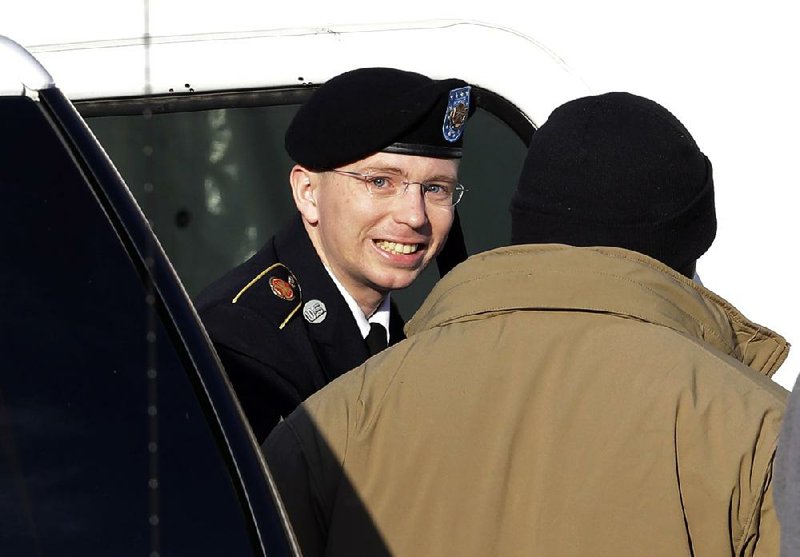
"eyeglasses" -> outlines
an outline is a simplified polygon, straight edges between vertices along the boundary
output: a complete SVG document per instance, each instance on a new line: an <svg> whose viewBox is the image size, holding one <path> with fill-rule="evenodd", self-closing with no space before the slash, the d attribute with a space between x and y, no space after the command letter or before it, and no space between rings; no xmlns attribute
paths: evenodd
<svg viewBox="0 0 800 557"><path fill-rule="evenodd" d="M399 174L388 172L382 172L378 174L364 174L352 171L332 170L330 172L359 179L364 183L369 194L374 197L381 198L389 198L398 196L405 193L410 185L415 184L419 185L425 201L437 206L454 206L461 200L466 190L462 184L447 181L417 182L409 181Z"/></svg>

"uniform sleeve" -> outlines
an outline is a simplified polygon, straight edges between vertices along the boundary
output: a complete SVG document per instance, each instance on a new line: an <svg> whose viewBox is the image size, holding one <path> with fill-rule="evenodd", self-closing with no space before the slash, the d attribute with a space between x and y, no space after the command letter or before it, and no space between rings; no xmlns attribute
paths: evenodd
<svg viewBox="0 0 800 557"><path fill-rule="evenodd" d="M221 344L214 343L216 350L244 412L259 444L263 442L282 416L288 416L302 400L295 387L285 380L276 370L254 358Z"/></svg>
<svg viewBox="0 0 800 557"><path fill-rule="evenodd" d="M275 482L304 557L324 556L328 531L331 498L325 496L327 490L335 490L335 478L323 479L326 457L317 451L303 448L319 446L319 440L305 439L307 430L301 426L302 433L296 429L297 421L305 421L301 407L299 411L294 413L289 420L281 422L271 433L262 447L268 466Z"/></svg>
<svg viewBox="0 0 800 557"><path fill-rule="evenodd" d="M273 322L249 308L235 304L219 304L203 310L201 317L238 399L259 443L264 441L281 416L287 416L309 395L315 391L309 372L314 355L303 354L296 343L298 335L279 329Z"/></svg>

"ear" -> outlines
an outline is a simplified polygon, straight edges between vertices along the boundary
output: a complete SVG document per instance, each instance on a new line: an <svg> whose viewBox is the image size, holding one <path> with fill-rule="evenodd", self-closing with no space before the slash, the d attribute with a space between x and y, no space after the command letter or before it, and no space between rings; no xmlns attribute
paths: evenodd
<svg viewBox="0 0 800 557"><path fill-rule="evenodd" d="M299 165L295 165L291 170L289 179L292 190L293 199L298 210L308 224L315 225L319 218L316 197L317 190L319 183L319 178L318 174Z"/></svg>

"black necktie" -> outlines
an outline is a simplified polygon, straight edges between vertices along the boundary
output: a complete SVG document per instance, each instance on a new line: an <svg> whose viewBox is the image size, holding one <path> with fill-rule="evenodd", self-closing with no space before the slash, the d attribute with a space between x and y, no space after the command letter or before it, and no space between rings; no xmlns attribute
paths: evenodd
<svg viewBox="0 0 800 557"><path fill-rule="evenodd" d="M369 349L370 355L374 355L387 347L387 336L386 329L379 323L372 322L370 325L370 331L365 340Z"/></svg>

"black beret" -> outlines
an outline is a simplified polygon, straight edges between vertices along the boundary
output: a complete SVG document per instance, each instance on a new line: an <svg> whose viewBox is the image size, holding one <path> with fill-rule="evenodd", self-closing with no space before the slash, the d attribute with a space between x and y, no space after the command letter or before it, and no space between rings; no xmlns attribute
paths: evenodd
<svg viewBox="0 0 800 557"><path fill-rule="evenodd" d="M626 248L652 257L681 272L696 261L710 246L717 232L711 164L681 122L665 108L651 100L627 93L608 93L574 100L555 109L545 124L533 135L517 188L511 203L512 223L512 243L560 243L578 246L609 246Z"/></svg>
<svg viewBox="0 0 800 557"><path fill-rule="evenodd" d="M462 154L463 132L467 118L475 111L470 98L471 89L464 81L457 79L434 80L417 73L388 68L362 68L338 75L322 85L298 111L285 134L285 146L288 154L297 163L316 171L330 170L382 151L439 158L460 158Z"/></svg>

